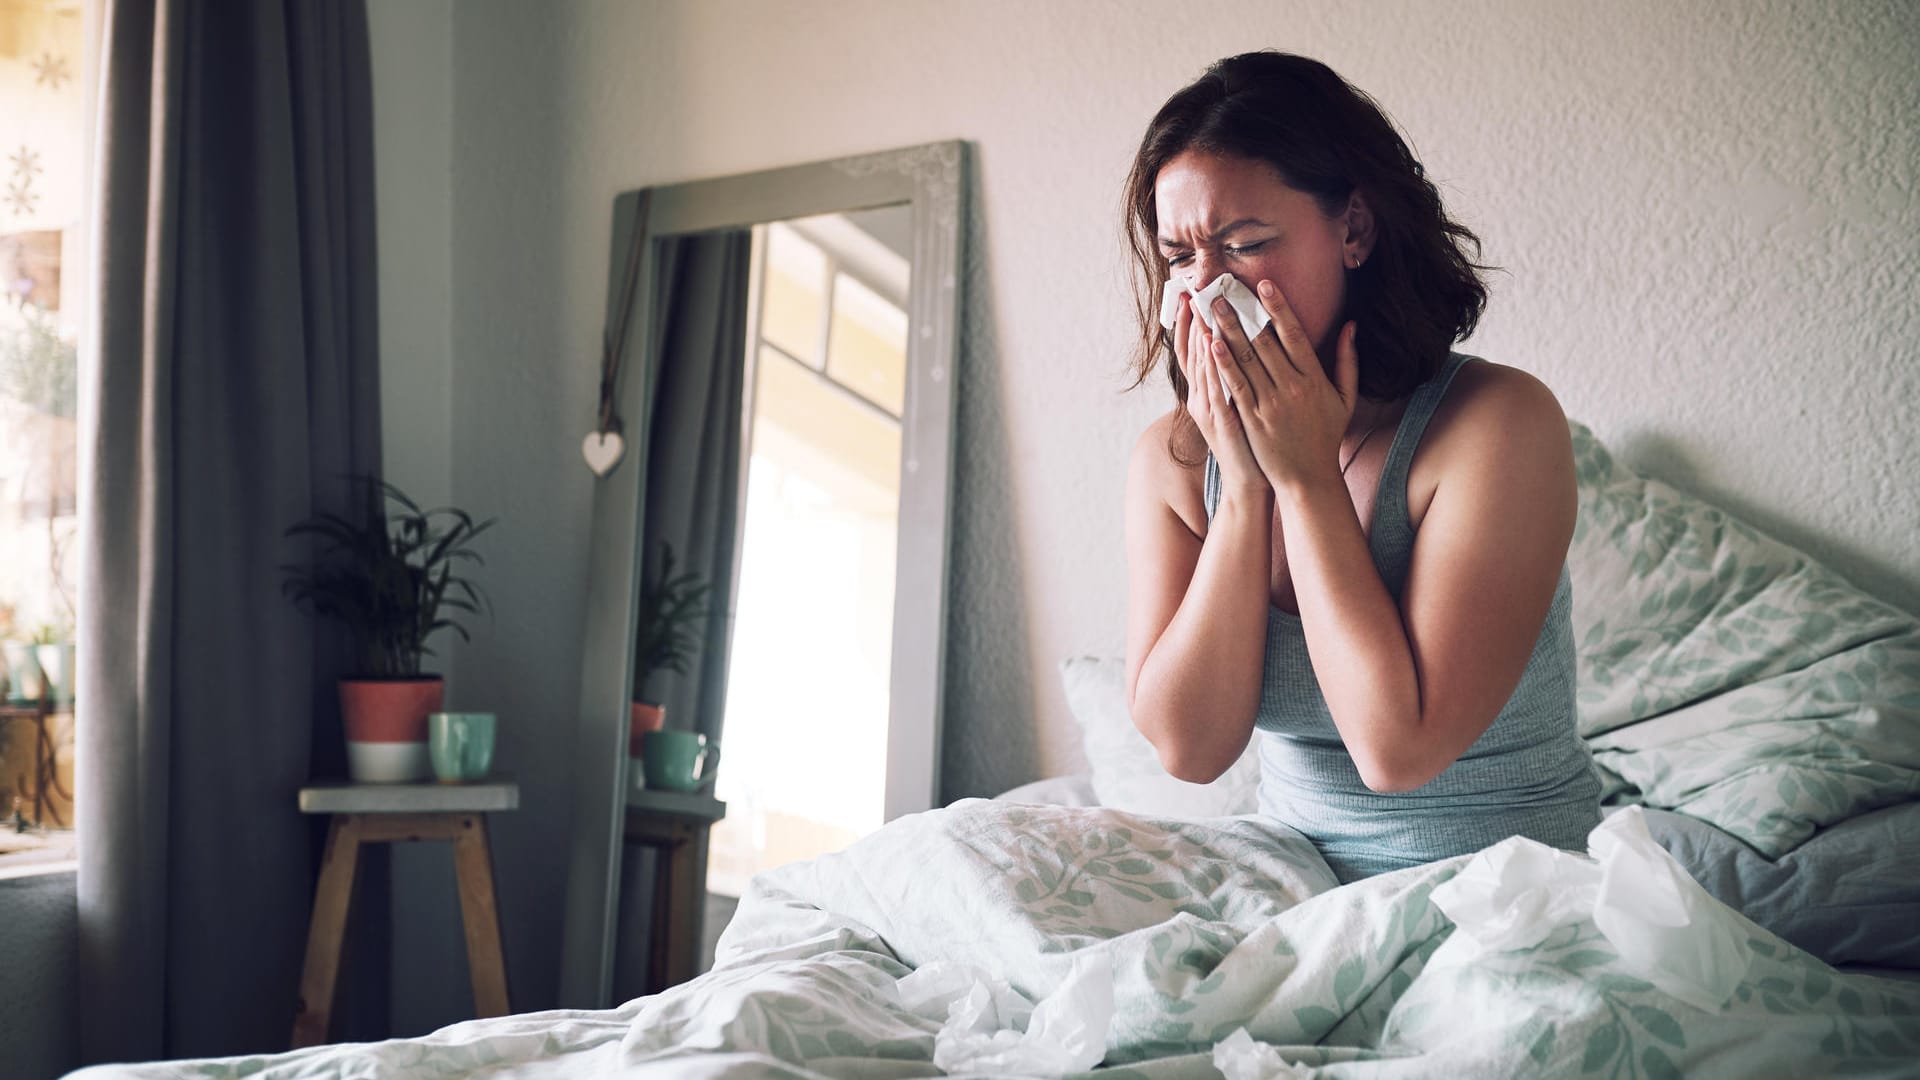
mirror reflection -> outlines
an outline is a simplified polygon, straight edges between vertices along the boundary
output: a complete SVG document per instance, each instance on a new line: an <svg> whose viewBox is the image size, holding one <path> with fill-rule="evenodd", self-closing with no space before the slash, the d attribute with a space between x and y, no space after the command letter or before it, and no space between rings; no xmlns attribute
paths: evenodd
<svg viewBox="0 0 1920 1080"><path fill-rule="evenodd" d="M711 830L708 892L736 899L758 871L839 849L882 824L907 336L909 207L904 205L755 226L747 335L751 374L746 397L746 491L723 730L729 753L714 790L728 812Z"/></svg>
<svg viewBox="0 0 1920 1080"><path fill-rule="evenodd" d="M755 873L839 850L885 823L904 418L908 380L911 205L901 205L806 216L662 241L662 330L647 447L647 512L638 554L642 591L635 645L629 803L657 815L659 792L692 795L710 823L705 835L682 840L657 820L628 820L627 841L654 849L650 887L636 865L624 875L618 996L649 992L710 966L714 943ZM638 934L633 915L651 906L652 932Z"/></svg>

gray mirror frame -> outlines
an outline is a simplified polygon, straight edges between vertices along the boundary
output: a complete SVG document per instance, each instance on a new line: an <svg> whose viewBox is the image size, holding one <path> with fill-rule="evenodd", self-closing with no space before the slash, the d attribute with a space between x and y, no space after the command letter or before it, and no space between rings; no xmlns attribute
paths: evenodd
<svg viewBox="0 0 1920 1080"><path fill-rule="evenodd" d="M950 499L964 210L970 176L970 146L954 140L755 173L655 187L651 192L646 239L618 391L618 413L626 422L627 456L595 487L574 778L574 808L559 994L560 1007L599 1009L610 1005L627 783L627 731L639 583L635 553L645 501L645 472L640 464L648 438L644 343L654 340L658 313L651 310L657 254L651 239L908 202L912 208L912 268L908 295L909 333L894 611L885 820L935 807L939 795ZM609 280L609 325L617 320L621 277L631 248L640 189L615 198Z"/></svg>

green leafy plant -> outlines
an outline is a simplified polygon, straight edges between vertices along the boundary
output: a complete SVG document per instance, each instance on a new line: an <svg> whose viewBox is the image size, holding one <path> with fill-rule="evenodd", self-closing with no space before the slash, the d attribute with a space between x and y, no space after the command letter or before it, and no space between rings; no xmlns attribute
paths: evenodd
<svg viewBox="0 0 1920 1080"><path fill-rule="evenodd" d="M662 543L658 572L643 579L637 623L635 684L636 698L645 700L645 688L656 673L664 669L685 675L687 662L700 647L709 586L700 576L690 570L675 574L675 557L671 544Z"/></svg>
<svg viewBox="0 0 1920 1080"><path fill-rule="evenodd" d="M318 514L287 529L287 537L310 536L321 542L310 565L286 565L283 592L304 610L347 623L359 651L360 676L379 679L419 676L423 655L434 655L425 642L435 632L449 628L465 640L471 640L465 626L441 613L445 609L477 615L490 610L490 604L476 583L455 573L457 563L485 564L469 544L495 521L475 522L467 512L452 508L422 509L396 487L374 477L354 477L368 492L369 509L363 525L331 513Z"/></svg>
<svg viewBox="0 0 1920 1080"><path fill-rule="evenodd" d="M16 333L0 338L0 393L47 415L72 419L77 412L77 345L60 338L57 318L33 303L21 303L18 308L22 316L22 326Z"/></svg>

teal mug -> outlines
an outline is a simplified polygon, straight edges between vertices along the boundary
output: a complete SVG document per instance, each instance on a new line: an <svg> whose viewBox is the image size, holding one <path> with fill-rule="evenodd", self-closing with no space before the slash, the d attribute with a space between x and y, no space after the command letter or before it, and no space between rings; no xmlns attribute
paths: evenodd
<svg viewBox="0 0 1920 1080"><path fill-rule="evenodd" d="M488 775L495 744L496 718L492 713L435 712L428 715L429 752L435 775L441 783L456 783L480 780Z"/></svg>
<svg viewBox="0 0 1920 1080"><path fill-rule="evenodd" d="M664 730L645 733L641 753L646 788L691 792L705 788L712 783L719 756L719 746L702 734L682 731Z"/></svg>

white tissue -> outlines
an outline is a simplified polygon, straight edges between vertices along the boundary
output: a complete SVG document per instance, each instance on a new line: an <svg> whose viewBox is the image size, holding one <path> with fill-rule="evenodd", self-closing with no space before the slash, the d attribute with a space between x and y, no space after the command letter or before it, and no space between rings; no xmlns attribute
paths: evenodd
<svg viewBox="0 0 1920 1080"><path fill-rule="evenodd" d="M1484 850L1454 877L1433 890L1432 900L1463 932L1486 949L1500 951L1525 948L1540 942L1555 928L1592 912L1599 887L1599 871L1587 860L1523 837L1515 837Z"/></svg>
<svg viewBox="0 0 1920 1080"><path fill-rule="evenodd" d="M1089 1070L1103 1059L1114 1006L1111 961L1107 954L1083 952L1074 956L1071 971L1054 992L1035 1007L999 977L970 965L936 961L926 964L899 981L896 988L903 1006L923 1017L945 1020L935 1039L934 1064L947 1073L1022 1074L1057 1074Z"/></svg>
<svg viewBox="0 0 1920 1080"><path fill-rule="evenodd" d="M1175 328L1180 295L1193 294L1192 309L1217 337L1221 332L1213 306L1214 299L1225 298L1236 314L1241 327L1249 342L1269 324L1270 318L1255 294L1230 273L1224 273L1196 292L1185 278L1171 277L1164 286L1160 312L1160 323L1167 331ZM1225 380L1220 378L1222 395L1229 404L1233 399Z"/></svg>
<svg viewBox="0 0 1920 1080"><path fill-rule="evenodd" d="M1613 813L1588 835L1590 861L1517 836L1480 852L1460 873L1434 890L1431 898L1467 937L1490 951L1523 948L1543 940L1552 930L1590 914L1601 933L1620 954L1623 964L1672 996L1709 1011L1718 1011L1732 995L1751 966L1751 950L1720 907L1650 835L1638 806Z"/></svg>
<svg viewBox="0 0 1920 1080"><path fill-rule="evenodd" d="M1228 1080L1296 1080L1312 1076L1313 1068L1287 1062L1275 1047L1252 1039L1245 1027L1241 1027L1214 1046L1212 1057L1213 1065Z"/></svg>
<svg viewBox="0 0 1920 1080"><path fill-rule="evenodd" d="M1230 273L1223 273L1197 292L1184 278L1171 277L1164 287L1160 313L1160 324L1170 331L1176 324L1179 297L1183 294L1193 294L1192 308L1217 337L1220 329L1213 305L1214 299L1225 298L1236 313L1242 330L1250 342L1271 320L1255 294Z"/></svg>
<svg viewBox="0 0 1920 1080"><path fill-rule="evenodd" d="M1720 916L1720 906L1650 834L1638 806L1610 816L1589 835L1589 852L1600 862L1601 878L1593 911L1595 923L1626 961L1662 990L1705 1010L1716 1011L1731 997L1747 973L1753 957L1744 932L1737 933L1734 921Z"/></svg>

